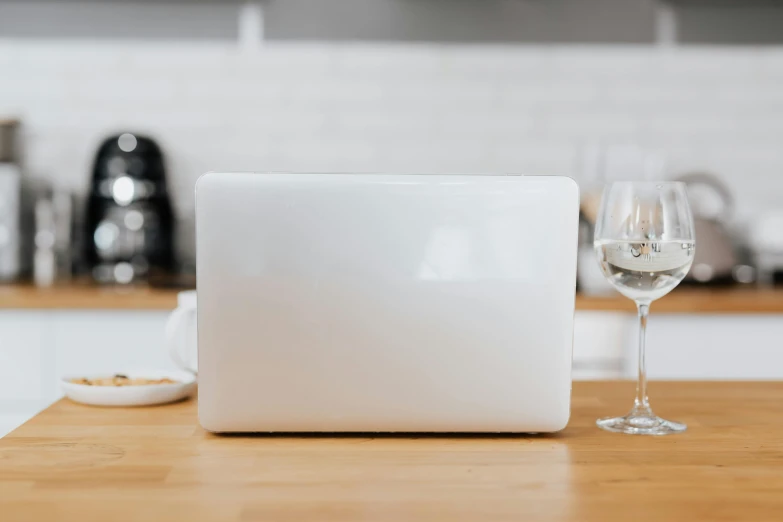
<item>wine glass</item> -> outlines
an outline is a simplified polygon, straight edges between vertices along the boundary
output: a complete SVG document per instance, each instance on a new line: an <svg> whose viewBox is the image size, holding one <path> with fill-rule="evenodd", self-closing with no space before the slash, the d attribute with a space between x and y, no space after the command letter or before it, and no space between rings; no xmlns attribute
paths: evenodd
<svg viewBox="0 0 783 522"><path fill-rule="evenodd" d="M598 419L597 426L609 431L633 434L662 435L681 432L687 427L683 424L663 419L653 413L648 400L645 361L645 339L648 314L651 302L667 294L678 285L690 269L695 251L694 225L684 182L615 182L605 187L595 228L594 248L604 276L623 295L635 301L639 318L639 360L637 390L633 406L626 416Z"/></svg>

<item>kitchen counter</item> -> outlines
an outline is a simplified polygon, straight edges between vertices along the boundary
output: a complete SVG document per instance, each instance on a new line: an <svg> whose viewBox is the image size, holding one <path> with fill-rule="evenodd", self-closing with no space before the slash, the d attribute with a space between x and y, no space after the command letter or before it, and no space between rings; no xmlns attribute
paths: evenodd
<svg viewBox="0 0 783 522"><path fill-rule="evenodd" d="M171 310L177 306L177 294L180 290L164 288L151 288L143 286L101 286L85 283L77 283L46 288L40 288L27 284L0 285L0 309L102 309L125 310Z"/></svg>
<svg viewBox="0 0 783 522"><path fill-rule="evenodd" d="M654 302L651 307L651 314L677 314L690 313L713 314L783 314L783 288L765 290L754 288L702 288L684 287L676 289L666 296ZM620 295L598 296L578 295L576 301L576 310L611 311L624 311L636 313L636 306L631 300Z"/></svg>
<svg viewBox="0 0 783 522"><path fill-rule="evenodd" d="M100 287L84 283L41 289L28 285L0 285L0 309L94 309L169 310L175 307L177 290L140 287ZM754 288L718 288L714 289L680 288L652 305L653 313L707 313L758 314L783 313L783 288L772 290L758 290ZM635 312L635 306L630 300L619 295L599 296L577 295L576 310Z"/></svg>
<svg viewBox="0 0 783 522"><path fill-rule="evenodd" d="M783 437L783 383L694 382L652 383L650 389L657 412L688 424L687 433L661 438L627 436L600 431L593 425L596 417L625 411L634 395L631 382L574 383L572 420L566 430L553 436L216 436L198 427L195 400L152 408L94 408L61 400L0 441L0 510L4 522L28 520L217 521L437 520L550 521L710 521L718 520L779 521L783 508Z"/></svg>

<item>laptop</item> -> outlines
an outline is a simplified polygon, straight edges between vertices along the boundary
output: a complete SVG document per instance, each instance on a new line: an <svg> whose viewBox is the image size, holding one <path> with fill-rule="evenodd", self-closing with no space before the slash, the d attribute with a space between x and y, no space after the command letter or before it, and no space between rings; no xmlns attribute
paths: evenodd
<svg viewBox="0 0 783 522"><path fill-rule="evenodd" d="M199 179L196 190L199 391L199 420L211 432L550 432L564 429L569 417L579 198L576 182L566 177L489 176L208 173Z"/></svg>

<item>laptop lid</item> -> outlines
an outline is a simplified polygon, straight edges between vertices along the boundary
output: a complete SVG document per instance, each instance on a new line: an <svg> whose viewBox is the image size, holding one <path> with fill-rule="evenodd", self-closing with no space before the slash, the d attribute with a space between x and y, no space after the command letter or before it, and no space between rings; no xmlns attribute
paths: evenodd
<svg viewBox="0 0 783 522"><path fill-rule="evenodd" d="M569 418L579 195L574 180L560 177L208 173L199 179L196 191L199 382L199 420L206 429L218 432L325 431L528 432L559 431Z"/></svg>

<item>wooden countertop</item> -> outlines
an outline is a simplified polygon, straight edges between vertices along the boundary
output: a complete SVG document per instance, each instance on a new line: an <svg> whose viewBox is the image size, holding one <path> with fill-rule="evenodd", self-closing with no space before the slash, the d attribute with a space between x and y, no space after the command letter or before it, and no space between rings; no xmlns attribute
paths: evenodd
<svg viewBox="0 0 783 522"><path fill-rule="evenodd" d="M177 290L140 287L101 287L85 284L77 284L41 289L28 285L0 285L0 309L116 309L139 310L169 310L175 307ZM674 292L653 304L652 309L653 313L747 313L778 314L783 313L783 288L772 290L758 290L754 288L710 289L678 288ZM635 306L630 300L619 295L599 296L576 295L576 310L635 312Z"/></svg>
<svg viewBox="0 0 783 522"><path fill-rule="evenodd" d="M601 431L594 426L595 417L625 412L633 395L633 383L574 383L572 420L564 432L551 436L218 436L207 433L197 425L195 401L150 408L94 408L61 400L0 441L0 518L5 522L37 520L98 521L348 521L490 521L591 522L729 521L778 522L783 512L783 383L651 383L650 390L656 412L688 424L687 433L660 438L621 435Z"/></svg>
<svg viewBox="0 0 783 522"><path fill-rule="evenodd" d="M90 284L79 283L75 284L55 286L48 288L40 288L27 284L0 285L0 309L101 309L152 310L170 310L176 307L178 290L154 288L139 286L122 287L118 286L99 286Z"/></svg>
<svg viewBox="0 0 783 522"><path fill-rule="evenodd" d="M713 314L783 314L783 288L764 290L753 288L701 288L685 287L676 289L671 293L652 304L651 313L659 314L663 313L670 314L694 313ZM619 295L601 296L577 295L576 310L611 311L624 311L636 313L636 306L631 300Z"/></svg>

